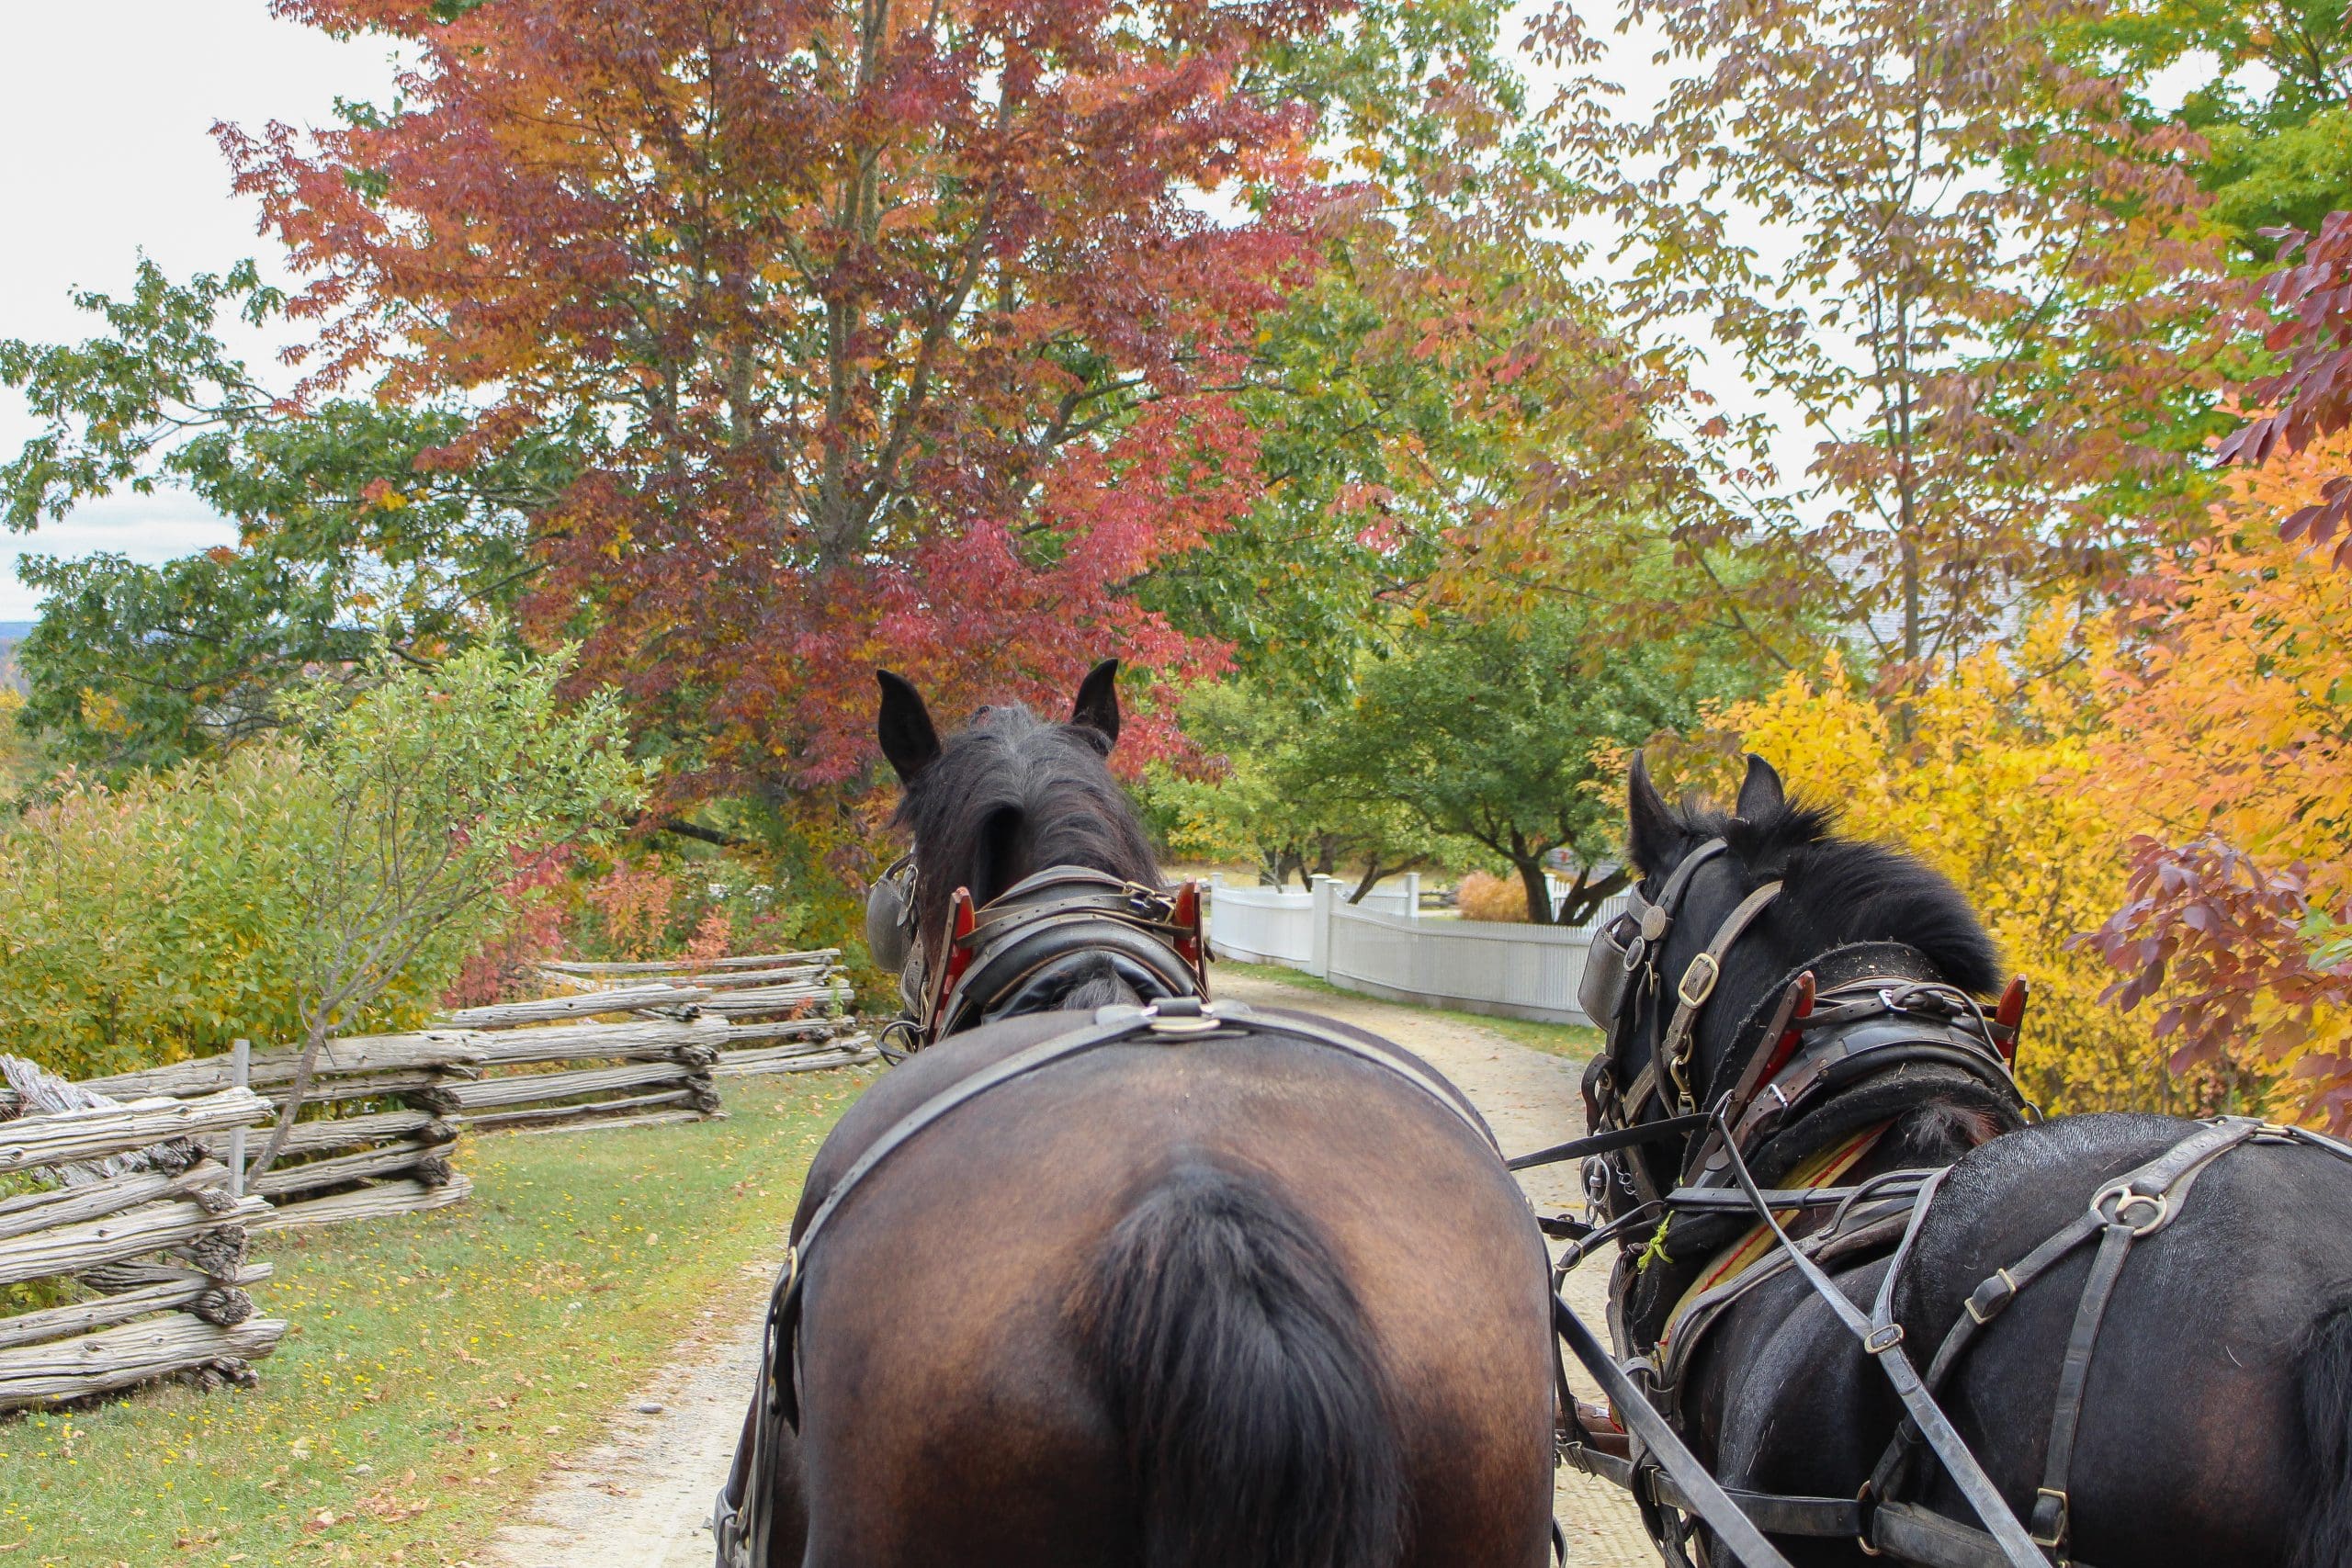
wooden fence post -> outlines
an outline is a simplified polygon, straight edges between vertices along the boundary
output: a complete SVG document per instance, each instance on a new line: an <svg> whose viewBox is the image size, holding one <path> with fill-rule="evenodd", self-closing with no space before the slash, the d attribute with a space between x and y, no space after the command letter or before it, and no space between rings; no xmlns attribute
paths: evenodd
<svg viewBox="0 0 2352 1568"><path fill-rule="evenodd" d="M1407 918L1419 919L1420 912L1420 872L1409 871L1405 874L1405 913Z"/></svg>
<svg viewBox="0 0 2352 1568"><path fill-rule="evenodd" d="M244 1195L246 1177L246 1129L242 1123L230 1131L228 1142L229 1191L232 1198L240 1199ZM251 1041L240 1036L232 1041L231 1082L233 1089L249 1088Z"/></svg>

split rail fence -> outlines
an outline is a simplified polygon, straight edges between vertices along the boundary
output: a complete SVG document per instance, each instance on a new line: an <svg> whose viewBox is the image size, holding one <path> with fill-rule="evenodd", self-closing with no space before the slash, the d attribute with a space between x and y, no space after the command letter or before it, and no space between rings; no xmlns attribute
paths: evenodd
<svg viewBox="0 0 2352 1568"><path fill-rule="evenodd" d="M0 1287L28 1287L35 1306L0 1318L0 1412L96 1395L174 1373L244 1382L252 1361L270 1354L287 1329L285 1321L258 1315L245 1288L267 1277L269 1266L247 1260L247 1236L271 1212L262 1196L232 1194L232 1171L209 1153L210 1139L269 1119L271 1106L249 1089L223 1089L183 1099L148 1097L117 1104L12 1058L0 1058L8 1087L0 1105Z"/></svg>
<svg viewBox="0 0 2352 1568"><path fill-rule="evenodd" d="M321 1049L304 1109L277 1161L253 1180L253 1191L272 1204L254 1229L280 1229L430 1210L464 1201L473 1185L450 1161L448 1146L465 1129L532 1131L650 1125L723 1117L716 1077L853 1066L874 1059L872 1043L857 1032L836 949L731 958L703 964L544 964L541 974L565 994L452 1011L418 1032L332 1038ZM231 1088L238 1072L233 1056L224 1054L89 1081L85 1087L108 1098L195 1098ZM244 1081L280 1114L299 1065L298 1048L254 1053ZM208 1152L225 1158L229 1139L209 1139Z"/></svg>
<svg viewBox="0 0 2352 1568"><path fill-rule="evenodd" d="M300 1060L298 1048L220 1055L72 1084L6 1056L0 1063L0 1288L31 1286L29 1308L0 1316L0 1411L104 1393L173 1373L245 1379L249 1362L273 1350L287 1324L256 1315L246 1289L270 1271L245 1258L251 1234L435 1209L465 1200L472 1182L450 1162L450 1146L466 1128L526 1133L652 1125L723 1117L716 1078L863 1065L877 1054L857 1025L834 948L690 963L548 964L541 974L562 995L453 1011L421 1031L331 1039L321 1049L301 1111L276 1162L245 1182L237 1168L284 1113Z"/></svg>

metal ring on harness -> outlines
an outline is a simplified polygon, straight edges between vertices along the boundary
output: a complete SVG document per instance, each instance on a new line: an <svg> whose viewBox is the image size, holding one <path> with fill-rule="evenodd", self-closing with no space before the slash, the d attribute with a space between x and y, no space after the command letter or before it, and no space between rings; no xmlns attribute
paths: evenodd
<svg viewBox="0 0 2352 1568"><path fill-rule="evenodd" d="M2171 1206L2169 1190L2148 1193L2137 1191L2125 1179L2100 1190L2094 1197L2090 1205L2091 1212L2107 1224L2126 1224L2135 1237L2146 1236L2164 1227L2170 1221ZM2132 1225L2123 1218L2125 1211L2132 1205L2153 1206L2154 1215L2145 1223Z"/></svg>

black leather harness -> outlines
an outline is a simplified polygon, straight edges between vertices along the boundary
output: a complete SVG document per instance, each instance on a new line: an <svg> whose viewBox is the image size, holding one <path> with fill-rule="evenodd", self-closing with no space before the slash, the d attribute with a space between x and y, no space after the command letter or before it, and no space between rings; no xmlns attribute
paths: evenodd
<svg viewBox="0 0 2352 1568"><path fill-rule="evenodd" d="M1973 999L1917 972L1893 944L1868 944L1824 955L1757 1010L1762 1027L1735 1083L1706 1087L1712 1108L1699 1111L1689 1080L1690 1039L1731 945L1771 900L1778 885L1759 886L1724 922L1676 986L1674 1018L1654 1032L1649 1061L1619 1094L1609 1074L1623 1055L1626 1003L1637 985L1658 990L1657 959L1694 868L1724 848L1716 840L1684 859L1655 904L1641 900L1593 945L1592 962L1613 961L1623 972L1586 989L1588 1010L1610 1036L1587 1090L1595 1134L1510 1161L1513 1168L1583 1156L1597 1205L1621 1192L1638 1201L1626 1212L1577 1237L1560 1272L1648 1222L1676 1215L1736 1215L1769 1233L1773 1250L1731 1280L1685 1304L1663 1375L1644 1387L1623 1373L1601 1379L1634 1439L1625 1456L1611 1452L1573 1417L1561 1447L1564 1461L1629 1488L1668 1562L1688 1565L1680 1515L1696 1515L1752 1562L1724 1526L1724 1504L1736 1509L1736 1523L1781 1535L1854 1540L1867 1551L1932 1568L2039 1568L2071 1562L2069 1476L2089 1369L2108 1305L2131 1248L2170 1224L2199 1173L2246 1143L2297 1143L2352 1161L2352 1146L2308 1131L2239 1118L2218 1118L2091 1197L2085 1213L1973 1290L1923 1373L1911 1361L1893 1306L1896 1287L1948 1169L1889 1172L1860 1184L1794 1190L1762 1188L1749 1161L1771 1151L1776 1135L1896 1069L1922 1069L2026 1111L2008 1073L2017 1020L1988 1017ZM1795 1270L1891 1380L1906 1415L1858 1498L1821 1498L1734 1491L1713 1499L1657 1461L1655 1427L1669 1423L1682 1373L1706 1327L1750 1290ZM2022 1290L2093 1237L2098 1246L2078 1302L2055 1389L2041 1482L2026 1521L2018 1519L1933 1399L1965 1351ZM1983 1523L1976 1529L1901 1499L1922 1447L1933 1452ZM1838 1289L1826 1268L1880 1253L1893 1243L1887 1269L1868 1314ZM1688 1138L1679 1184L1661 1193L1638 1148ZM1797 1241L1782 1226L1781 1212L1827 1209L1828 1222ZM1816 997L1815 968L1833 976ZM1653 1106L1673 1113L1643 1122Z"/></svg>
<svg viewBox="0 0 2352 1568"><path fill-rule="evenodd" d="M868 931L898 932L904 1012L884 1030L884 1052L896 1061L950 1034L1005 1017L1051 1010L1072 987L1108 970L1146 1003L1167 997L1206 996L1205 955L1196 888L1165 892L1086 867L1061 865L1037 872L977 909L961 888L952 900L944 952L934 954L913 939L915 864L910 857L895 864L869 897Z"/></svg>

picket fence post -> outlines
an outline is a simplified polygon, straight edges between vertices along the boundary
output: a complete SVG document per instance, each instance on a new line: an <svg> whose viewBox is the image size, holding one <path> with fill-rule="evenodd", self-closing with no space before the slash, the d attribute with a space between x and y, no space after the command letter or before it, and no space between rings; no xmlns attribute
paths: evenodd
<svg viewBox="0 0 2352 1568"><path fill-rule="evenodd" d="M1409 871L1405 874L1405 914L1408 919L1419 919L1420 912L1420 874L1417 871Z"/></svg>
<svg viewBox="0 0 2352 1568"><path fill-rule="evenodd" d="M1308 973L1319 978L1329 978L1330 962L1333 913L1338 903L1339 883L1335 877L1318 874L1313 878Z"/></svg>

